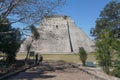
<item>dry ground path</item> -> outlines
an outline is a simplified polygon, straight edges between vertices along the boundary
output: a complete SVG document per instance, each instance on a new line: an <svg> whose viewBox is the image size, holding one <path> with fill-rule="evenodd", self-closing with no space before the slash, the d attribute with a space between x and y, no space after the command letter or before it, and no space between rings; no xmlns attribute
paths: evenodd
<svg viewBox="0 0 120 80"><path fill-rule="evenodd" d="M25 71L26 72L22 72L16 75L11 77L8 79L6 80L99 80L97 79L93 76L88 74L87 73L82 71L71 63L67 63L62 61L49 61L51 62L46 62L41 65L40 65L36 67L34 67Z"/></svg>

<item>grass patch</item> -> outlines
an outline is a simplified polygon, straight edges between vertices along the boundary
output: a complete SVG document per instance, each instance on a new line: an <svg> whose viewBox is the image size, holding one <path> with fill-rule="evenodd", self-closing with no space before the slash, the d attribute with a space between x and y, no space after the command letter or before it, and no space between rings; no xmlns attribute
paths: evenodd
<svg viewBox="0 0 120 80"><path fill-rule="evenodd" d="M75 63L80 62L79 57L77 54L43 54L44 58L44 60L62 60L68 62L74 62Z"/></svg>
<svg viewBox="0 0 120 80"><path fill-rule="evenodd" d="M45 61L54 60L62 60L67 62L80 63L81 63L80 59L78 54L42 54L44 58ZM88 54L87 62L88 61L94 61L92 62L96 61L94 54L95 53L92 53ZM21 54L17 54L17 57L16 57L18 60L23 59L25 59L26 55L27 54L23 53Z"/></svg>
<svg viewBox="0 0 120 80"><path fill-rule="evenodd" d="M25 59L26 55L26 53L20 53L16 55L16 59L20 60Z"/></svg>

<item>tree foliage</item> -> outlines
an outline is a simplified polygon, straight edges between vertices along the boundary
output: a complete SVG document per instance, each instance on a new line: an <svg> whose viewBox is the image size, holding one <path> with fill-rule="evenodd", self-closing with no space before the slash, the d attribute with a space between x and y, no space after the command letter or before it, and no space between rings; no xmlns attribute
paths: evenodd
<svg viewBox="0 0 120 80"><path fill-rule="evenodd" d="M112 32L111 37L120 37L120 14L119 16L120 12L120 3L116 1L112 1L108 3L103 10L102 12L101 10L100 17L96 20L96 24L95 29L94 27L91 31L92 36L96 37L94 38L99 38L99 35L102 34L102 30L105 29L110 30L111 34Z"/></svg>
<svg viewBox="0 0 120 80"><path fill-rule="evenodd" d="M100 17L96 20L96 24L95 28L91 29L91 33L93 37L94 35L96 42L95 40L96 44L96 48L98 53L97 56L97 60L98 58L99 63L103 68L106 73L109 73L109 70L111 66L111 62L115 54L120 52L118 45L120 45L120 2L116 1L112 1L108 3L101 12L100 15Z"/></svg>
<svg viewBox="0 0 120 80"><path fill-rule="evenodd" d="M54 10L56 10L63 6L65 2L65 0L1 0L0 3L0 18L8 18L10 22L10 23L14 23L18 22L25 23L29 24L28 27L29 27L29 25L31 25L36 24L36 23L40 24L40 22L45 16L50 15L56 11Z"/></svg>
<svg viewBox="0 0 120 80"><path fill-rule="evenodd" d="M113 50L112 46L111 42L112 44L112 39L108 37L110 37L110 34L108 30L104 30L102 35L98 37L100 37L100 39L96 41L97 50L98 54L97 52L97 58L100 66L102 66L104 71L107 73L109 73L109 70L112 65L111 66L111 62L113 58L114 52L114 48Z"/></svg>
<svg viewBox="0 0 120 80"><path fill-rule="evenodd" d="M7 55L7 59L6 59L8 63L12 63L15 59L16 54L19 49L19 48L21 41L21 35L19 30L11 27L11 25L10 25L8 20L6 19L2 20L0 20L0 32L12 31L12 33L2 34L0 34L0 51L1 51Z"/></svg>
<svg viewBox="0 0 120 80"><path fill-rule="evenodd" d="M120 78L120 61L117 61L115 65L115 67L113 71L113 72L115 76Z"/></svg>
<svg viewBox="0 0 120 80"><path fill-rule="evenodd" d="M80 47L79 49L79 53L80 59L82 62L82 63L84 67L87 59L87 54L83 47Z"/></svg>

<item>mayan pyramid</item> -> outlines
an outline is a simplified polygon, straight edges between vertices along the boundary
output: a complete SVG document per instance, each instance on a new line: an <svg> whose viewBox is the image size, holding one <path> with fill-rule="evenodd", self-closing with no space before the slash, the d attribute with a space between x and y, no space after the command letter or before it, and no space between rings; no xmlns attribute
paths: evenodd
<svg viewBox="0 0 120 80"><path fill-rule="evenodd" d="M67 53L78 53L79 49L79 47L84 47L84 48L87 52L91 52L94 51L93 47L92 47L94 44L92 40L79 28L76 26L74 22L70 17L61 15L51 15L53 16L49 16L45 17L41 23L38 29L40 36L39 40L34 41L32 44L31 52L32 51L33 51L41 53L53 53L51 54L58 53L64 54ZM20 51L21 52L26 52L26 48L30 41L31 41L31 37L29 36L24 42L21 46Z"/></svg>

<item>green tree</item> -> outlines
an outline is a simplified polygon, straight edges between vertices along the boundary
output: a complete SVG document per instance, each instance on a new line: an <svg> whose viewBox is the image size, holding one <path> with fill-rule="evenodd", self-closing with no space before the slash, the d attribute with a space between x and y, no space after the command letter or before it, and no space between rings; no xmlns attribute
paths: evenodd
<svg viewBox="0 0 120 80"><path fill-rule="evenodd" d="M13 31L11 32L13 33L9 32L11 33L2 33L4 34L1 33L0 36L0 51L1 51L6 54L7 58L6 61L9 63L13 63L15 60L16 54L19 49L21 41L21 35L19 30L11 27L11 25L10 25L8 20L6 19L2 19L4 20L0 20L0 32L5 32Z"/></svg>
<svg viewBox="0 0 120 80"><path fill-rule="evenodd" d="M92 28L91 31L92 37L93 35L96 39L99 38L99 35L102 34L102 30L105 29L110 30L111 34L112 32L111 37L118 37L119 36L120 38L120 25L119 27L120 23L119 24L120 20L120 14L119 16L120 12L120 3L116 1L112 1L108 3L101 12L100 15L100 17L96 20L96 24L95 28Z"/></svg>
<svg viewBox="0 0 120 80"><path fill-rule="evenodd" d="M82 63L84 67L87 59L87 54L83 47L80 47L79 49L79 53L80 59L82 62Z"/></svg>
<svg viewBox="0 0 120 80"><path fill-rule="evenodd" d="M115 53L119 53L120 51L118 49L118 45L120 45L120 43L118 43L120 40L119 41L120 33L120 14L119 16L120 12L120 2L116 1L112 1L108 3L101 12L100 15L100 17L96 20L96 24L95 28L91 29L91 33L93 37L94 36L95 37L96 47L98 53L97 54L97 58L99 62L100 66L102 66L105 72L108 73L109 73L109 70L111 66L111 62L115 54Z"/></svg>
<svg viewBox="0 0 120 80"><path fill-rule="evenodd" d="M116 62L115 67L113 71L113 72L115 76L120 78L120 60Z"/></svg>
<svg viewBox="0 0 120 80"><path fill-rule="evenodd" d="M98 37L101 39L96 40L96 44L97 48L96 47L97 53L97 55L96 55L100 66L102 66L104 71L107 73L111 72L110 71L110 69L111 65L112 67L111 62L113 58L114 52L113 54L114 49L112 47L111 42L112 44L112 39L108 37L110 37L110 32L107 30L103 30L103 34L100 34L102 35Z"/></svg>
<svg viewBox="0 0 120 80"><path fill-rule="evenodd" d="M115 44L113 44L115 49L116 49L116 50L118 54L116 56L117 58L115 62L113 71L114 75L120 78L120 39L119 39L115 41Z"/></svg>

